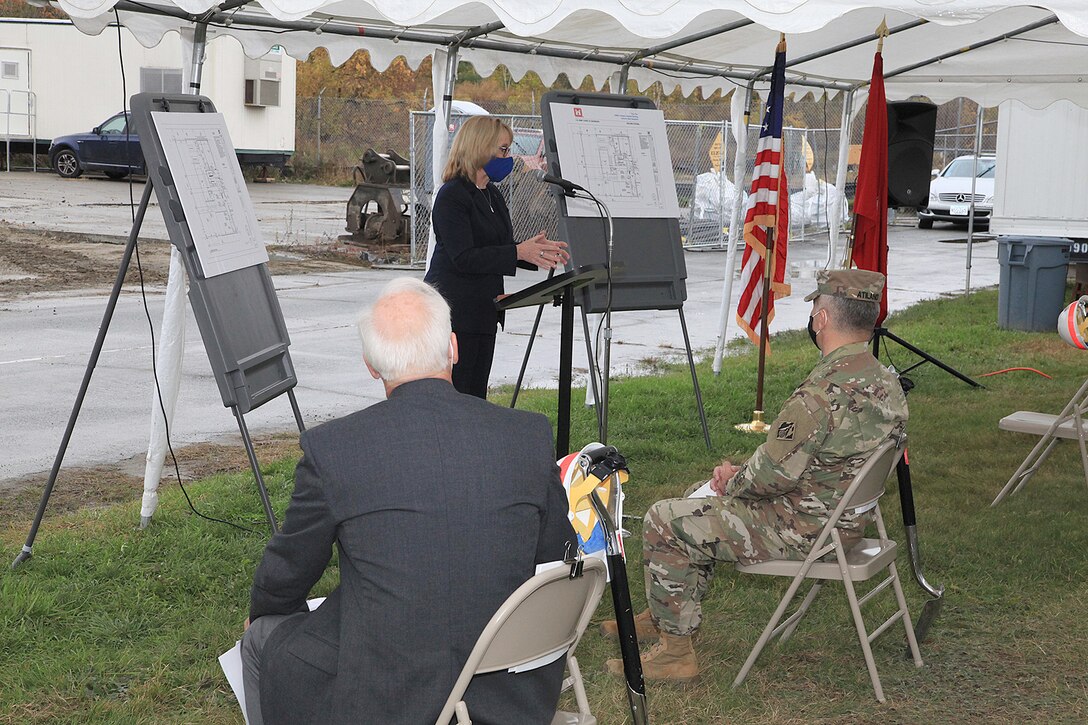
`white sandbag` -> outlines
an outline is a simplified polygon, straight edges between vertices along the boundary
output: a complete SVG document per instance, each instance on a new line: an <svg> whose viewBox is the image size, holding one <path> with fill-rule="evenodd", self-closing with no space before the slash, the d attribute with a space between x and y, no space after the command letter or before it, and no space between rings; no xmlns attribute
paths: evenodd
<svg viewBox="0 0 1088 725"><path fill-rule="evenodd" d="M734 185L724 173L710 171L696 176L694 207L694 218L699 221L708 220L727 220L731 217L735 193Z"/></svg>

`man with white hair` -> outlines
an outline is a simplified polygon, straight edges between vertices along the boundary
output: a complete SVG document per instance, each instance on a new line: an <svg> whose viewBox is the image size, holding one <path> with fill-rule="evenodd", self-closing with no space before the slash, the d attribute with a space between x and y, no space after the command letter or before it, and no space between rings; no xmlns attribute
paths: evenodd
<svg viewBox="0 0 1088 725"><path fill-rule="evenodd" d="M499 407L454 390L450 375L458 353L448 305L432 287L412 278L392 280L359 318L364 361L372 376L383 381L388 400L306 431L299 439L304 454L296 469L295 487L282 530L269 541L251 587L250 624L241 642L249 725L284 723L434 723L480 632L504 600L533 573L535 564L562 558L574 535L567 518L567 505L554 459L550 423L541 415ZM475 723L550 723L558 701L564 665L562 660L520 675L503 672L475 677L465 697ZM339 558L339 584L317 610L307 614L306 598L330 562L335 543Z"/></svg>

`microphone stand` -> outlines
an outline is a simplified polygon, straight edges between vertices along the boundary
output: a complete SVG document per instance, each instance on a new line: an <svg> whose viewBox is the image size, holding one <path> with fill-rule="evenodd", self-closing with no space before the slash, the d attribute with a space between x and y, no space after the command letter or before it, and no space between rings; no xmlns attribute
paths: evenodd
<svg viewBox="0 0 1088 725"><path fill-rule="evenodd" d="M590 191L565 179L539 171L536 176L542 182L559 187L564 195L571 198L579 198L591 200L595 203L606 222L606 299L604 317L604 342L605 346L603 366L604 370L601 383L601 394L602 400L598 401L600 442L607 445L610 365L610 347L612 335L611 319L613 287L612 280L612 262L614 241L612 216L607 206ZM581 196L577 193L581 192L586 196Z"/></svg>
<svg viewBox="0 0 1088 725"><path fill-rule="evenodd" d="M602 444L607 444L608 426L608 411L610 368L610 348L612 336L611 316L612 312L612 262L614 241L613 232L613 220L608 207L591 192L581 187L571 190L568 195L574 198L587 198L595 203L605 219L607 232L606 249L606 300L604 318L604 351L603 378L601 382L602 399L600 403L600 432ZM579 197L576 191L582 191L587 197Z"/></svg>

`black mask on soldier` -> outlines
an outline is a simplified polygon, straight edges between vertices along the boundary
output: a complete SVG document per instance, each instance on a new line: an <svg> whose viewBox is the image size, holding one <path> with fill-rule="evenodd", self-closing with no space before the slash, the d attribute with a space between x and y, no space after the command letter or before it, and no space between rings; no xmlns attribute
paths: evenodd
<svg viewBox="0 0 1088 725"><path fill-rule="evenodd" d="M814 311L809 317L808 323L807 325L808 333L813 344L820 352L823 356L823 351L818 340L818 335L823 333L827 329L828 317L829 316L825 315L825 322L823 328L818 331L815 330L813 321L818 314L822 311L825 311L825 308L821 308Z"/></svg>

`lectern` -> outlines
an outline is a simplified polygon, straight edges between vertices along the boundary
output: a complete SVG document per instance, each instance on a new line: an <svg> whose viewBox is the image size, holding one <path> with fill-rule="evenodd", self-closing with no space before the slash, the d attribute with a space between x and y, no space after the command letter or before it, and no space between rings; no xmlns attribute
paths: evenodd
<svg viewBox="0 0 1088 725"><path fill-rule="evenodd" d="M575 268L497 300L496 307L501 311L533 306L540 306L550 302L561 307L561 317L556 452L557 460L568 454L570 447L570 414L573 346L574 310L574 292L583 287L601 282L608 275L604 264L592 264Z"/></svg>

